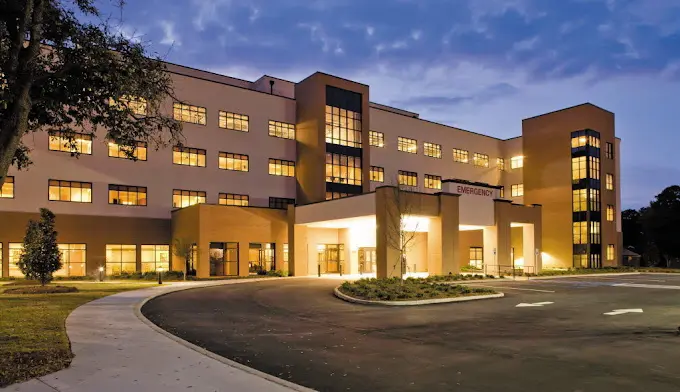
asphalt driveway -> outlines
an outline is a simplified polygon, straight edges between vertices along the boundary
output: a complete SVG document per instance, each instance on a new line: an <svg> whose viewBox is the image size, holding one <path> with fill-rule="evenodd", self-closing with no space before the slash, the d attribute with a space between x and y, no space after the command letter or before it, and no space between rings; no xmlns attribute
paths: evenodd
<svg viewBox="0 0 680 392"><path fill-rule="evenodd" d="M663 275L611 276L516 282L493 281L476 285L491 286L507 294L503 299L413 307L388 308L350 304L334 298L332 289L339 281L311 278L235 285L178 292L151 300L142 310L150 320L174 334L220 355L284 379L322 391L570 391L680 391L680 337L676 334L680 319L680 276Z"/></svg>

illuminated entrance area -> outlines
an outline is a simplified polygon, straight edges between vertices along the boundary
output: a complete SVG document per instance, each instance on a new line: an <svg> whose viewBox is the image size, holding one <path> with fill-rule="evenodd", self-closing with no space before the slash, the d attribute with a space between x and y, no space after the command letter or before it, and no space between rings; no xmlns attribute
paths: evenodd
<svg viewBox="0 0 680 392"><path fill-rule="evenodd" d="M275 269L275 243L250 243L248 256L249 258L249 274L256 274L271 271Z"/></svg>

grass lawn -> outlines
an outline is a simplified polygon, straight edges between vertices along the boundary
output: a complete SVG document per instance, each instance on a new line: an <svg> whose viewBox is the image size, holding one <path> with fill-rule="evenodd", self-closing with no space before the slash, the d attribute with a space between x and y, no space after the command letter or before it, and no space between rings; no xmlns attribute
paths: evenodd
<svg viewBox="0 0 680 392"><path fill-rule="evenodd" d="M11 295L1 292L13 286L0 285L0 387L51 373L64 368L70 364L72 357L69 341L65 329L65 319L77 307L90 301L119 292L154 286L152 282L94 283L72 283L63 281L54 283L63 286L75 286L80 292L59 294Z"/></svg>
<svg viewBox="0 0 680 392"><path fill-rule="evenodd" d="M473 288L460 285L445 284L439 283L431 283L424 279L405 279L402 284L399 278L391 278L387 279L362 279L352 282L345 282L338 288L342 293L352 297L366 300L383 301L397 301L420 300L490 294L497 293L493 290L484 288Z"/></svg>

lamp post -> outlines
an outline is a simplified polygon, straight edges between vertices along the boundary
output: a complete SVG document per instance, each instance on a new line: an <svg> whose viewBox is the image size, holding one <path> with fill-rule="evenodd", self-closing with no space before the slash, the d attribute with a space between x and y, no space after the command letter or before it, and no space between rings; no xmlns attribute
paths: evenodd
<svg viewBox="0 0 680 392"><path fill-rule="evenodd" d="M162 273L163 269L164 268L160 267L156 270L158 271L158 284L161 285L162 283Z"/></svg>
<svg viewBox="0 0 680 392"><path fill-rule="evenodd" d="M103 275L104 267L100 266L98 269L99 273L99 281L102 282L103 282Z"/></svg>

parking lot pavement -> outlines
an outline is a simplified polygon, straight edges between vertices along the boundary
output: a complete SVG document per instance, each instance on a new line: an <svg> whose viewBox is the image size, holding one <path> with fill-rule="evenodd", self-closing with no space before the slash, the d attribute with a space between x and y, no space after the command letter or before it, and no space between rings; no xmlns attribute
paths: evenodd
<svg viewBox="0 0 680 392"><path fill-rule="evenodd" d="M680 277L669 275L627 275L618 277L585 277L511 282L497 280L470 285L492 287L507 294L503 299L396 309L348 304L334 298L330 291L339 282L320 279L303 279L188 291L161 297L147 304L143 310L145 315L164 328L213 352L282 378L323 391L370 390L545 391L680 391L680 363L677 359L680 291L671 287L680 286Z"/></svg>

